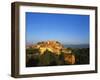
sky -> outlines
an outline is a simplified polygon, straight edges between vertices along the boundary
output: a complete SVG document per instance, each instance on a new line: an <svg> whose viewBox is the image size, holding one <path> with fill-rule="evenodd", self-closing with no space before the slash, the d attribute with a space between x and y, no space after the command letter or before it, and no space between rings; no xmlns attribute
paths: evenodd
<svg viewBox="0 0 100 80"><path fill-rule="evenodd" d="M55 40L61 42L63 44L89 44L89 15L80 15L76 14L78 15L72 14L59 14L43 13L38 13L30 12L26 12L26 42L29 43L35 43L43 41L51 40Z"/></svg>

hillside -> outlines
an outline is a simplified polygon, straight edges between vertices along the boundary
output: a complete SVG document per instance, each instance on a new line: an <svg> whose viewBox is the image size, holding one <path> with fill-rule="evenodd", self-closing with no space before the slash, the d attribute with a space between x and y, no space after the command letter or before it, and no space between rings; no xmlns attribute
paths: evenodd
<svg viewBox="0 0 100 80"><path fill-rule="evenodd" d="M26 65L27 67L34 67L34 66L72 65L72 64L83 64L83 61L84 61L84 64L89 62L84 59L88 58L88 51L85 50L85 49L81 49L82 50L78 49L76 50L76 49L72 49L72 48L66 48L59 42L58 41L42 41L42 42L38 42L37 44L34 44L34 45L29 46L26 48ZM85 53L84 53L84 50L85 50ZM83 55L85 55L84 57ZM81 62L80 60L82 60ZM86 55L85 55L86 52ZM83 54L81 55L81 54ZM85 56L86 56L86 57ZM81 59L80 59L81 58ZM88 60L88 59L87 59Z"/></svg>

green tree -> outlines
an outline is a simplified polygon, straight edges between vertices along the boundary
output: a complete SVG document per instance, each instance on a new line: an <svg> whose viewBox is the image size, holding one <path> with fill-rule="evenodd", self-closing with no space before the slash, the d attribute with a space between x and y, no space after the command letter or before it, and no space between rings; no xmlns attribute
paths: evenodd
<svg viewBox="0 0 100 80"><path fill-rule="evenodd" d="M62 51L60 55L59 54L59 59L58 64L60 65L64 65L64 53Z"/></svg>
<svg viewBox="0 0 100 80"><path fill-rule="evenodd" d="M44 66L48 66L57 65L57 62L59 58L57 55L54 55L56 54L49 51L47 49L42 56L41 54L40 57L39 65Z"/></svg>

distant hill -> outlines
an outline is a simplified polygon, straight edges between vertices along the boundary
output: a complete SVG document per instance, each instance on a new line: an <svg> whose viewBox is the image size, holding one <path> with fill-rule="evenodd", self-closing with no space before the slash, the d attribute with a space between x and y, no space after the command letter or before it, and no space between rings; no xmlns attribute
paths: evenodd
<svg viewBox="0 0 100 80"><path fill-rule="evenodd" d="M64 45L64 47L69 48L67 47L74 48L89 48L89 44L76 44L78 45L70 44L66 45L68 44Z"/></svg>

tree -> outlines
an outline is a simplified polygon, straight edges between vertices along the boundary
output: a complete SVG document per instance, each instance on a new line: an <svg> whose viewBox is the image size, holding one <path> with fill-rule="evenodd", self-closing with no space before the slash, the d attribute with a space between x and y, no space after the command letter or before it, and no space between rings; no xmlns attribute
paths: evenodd
<svg viewBox="0 0 100 80"><path fill-rule="evenodd" d="M61 54L59 56L59 63L58 61L59 65L64 65L65 61L64 60L64 53L62 51Z"/></svg>
<svg viewBox="0 0 100 80"><path fill-rule="evenodd" d="M49 51L47 49L42 56L41 54L40 57L39 65L46 66L48 66L57 65L58 57L59 56L55 55L56 54Z"/></svg>

